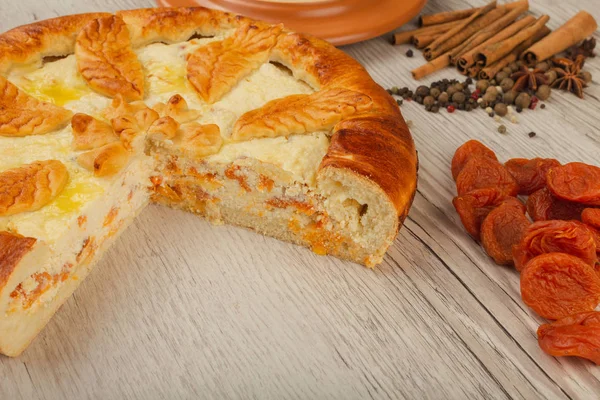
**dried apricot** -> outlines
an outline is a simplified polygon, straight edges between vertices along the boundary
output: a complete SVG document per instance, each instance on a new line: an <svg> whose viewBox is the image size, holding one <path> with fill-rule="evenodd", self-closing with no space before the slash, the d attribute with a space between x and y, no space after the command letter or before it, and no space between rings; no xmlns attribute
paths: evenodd
<svg viewBox="0 0 600 400"><path fill-rule="evenodd" d="M577 257L563 253L546 253L538 256L529 261L521 273L520 287L523 301L539 315L549 319L559 319L578 312L593 311L600 302L600 278L592 267Z"/></svg>
<svg viewBox="0 0 600 400"><path fill-rule="evenodd" d="M529 216L535 221L550 220L554 220L558 219L563 220L581 220L581 214L585 206L575 203L561 200L553 196L551 192L547 188L543 188L529 196L526 203Z"/></svg>
<svg viewBox="0 0 600 400"><path fill-rule="evenodd" d="M500 265L511 265L513 262L513 246L517 245L521 240L526 229L531 223L525 215L522 203L517 198L509 198L489 213L481 225L481 239L482 245L489 256L493 258L496 263Z"/></svg>
<svg viewBox="0 0 600 400"><path fill-rule="evenodd" d="M470 158L475 155L485 156L494 160L498 161L494 152L477 140L469 140L457 149L453 157L451 165L452 176L454 180L456 180L460 172Z"/></svg>
<svg viewBox="0 0 600 400"><path fill-rule="evenodd" d="M588 264L593 267L597 261L596 246L596 239L591 231L583 224L576 221L549 220L536 222L528 227L520 243L513 248L513 256L516 270L521 271L531 259L541 254L556 252L570 254L579 258Z"/></svg>
<svg viewBox="0 0 600 400"><path fill-rule="evenodd" d="M600 229L600 208L587 208L585 209L584 209L581 215L582 221L587 224L594 228L599 229Z"/></svg>
<svg viewBox="0 0 600 400"><path fill-rule="evenodd" d="M562 165L555 159L551 159L535 158L530 160L522 158L515 158L507 161L504 165L516 181L519 187L519 195L529 195L544 187L546 183L546 174L550 169Z"/></svg>
<svg viewBox="0 0 600 400"><path fill-rule="evenodd" d="M551 168L547 175L547 185L551 192L557 197L564 200L590 205L600 205L600 168L595 166L589 165L584 163L574 162L559 167Z"/></svg>
<svg viewBox="0 0 600 400"><path fill-rule="evenodd" d="M458 195L463 195L477 189L490 188L496 188L503 194L507 196L515 196L518 191L518 185L512 176L502 164L490 158L482 156L473 156L467 162L457 177L456 182Z"/></svg>
<svg viewBox="0 0 600 400"><path fill-rule="evenodd" d="M463 225L468 233L477 240L479 240L481 224L486 216L507 197L501 193L497 188L486 188L472 191L464 195L453 198L453 204L460 218Z"/></svg>
<svg viewBox="0 0 600 400"><path fill-rule="evenodd" d="M550 324L544 324L539 327L537 331L539 347L548 354L556 357L565 356L575 356L585 358L600 366L600 312L596 311L592 311L570 315Z"/></svg>

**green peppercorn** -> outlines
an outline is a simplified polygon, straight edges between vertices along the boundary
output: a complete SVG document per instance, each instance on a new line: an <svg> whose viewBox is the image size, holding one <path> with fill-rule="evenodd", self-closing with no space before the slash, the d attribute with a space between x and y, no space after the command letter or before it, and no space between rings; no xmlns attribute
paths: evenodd
<svg viewBox="0 0 600 400"><path fill-rule="evenodd" d="M528 108L531 102L531 96L525 92L521 92L517 97L515 100L515 105L519 108L524 109Z"/></svg>
<svg viewBox="0 0 600 400"><path fill-rule="evenodd" d="M429 95L430 96L426 96L423 100L423 104L426 106L432 106L435 102L435 100L433 96Z"/></svg>
<svg viewBox="0 0 600 400"><path fill-rule="evenodd" d="M506 104L501 103L497 103L494 107L494 112L501 117L503 117L507 115L508 111Z"/></svg>
<svg viewBox="0 0 600 400"><path fill-rule="evenodd" d="M399 88L397 86L393 86L391 89L392 94L397 95L399 94Z"/></svg>
<svg viewBox="0 0 600 400"><path fill-rule="evenodd" d="M506 126L504 125L500 125L498 128L498 132L502 134L505 134L507 130Z"/></svg>
<svg viewBox="0 0 600 400"><path fill-rule="evenodd" d="M425 96L429 95L429 89L427 86L421 85L416 89L415 94L417 96L425 97Z"/></svg>
<svg viewBox="0 0 600 400"><path fill-rule="evenodd" d="M540 100L544 101L548 99L549 98L551 94L551 90L550 86L546 85L541 85L536 92L536 97Z"/></svg>
<svg viewBox="0 0 600 400"><path fill-rule="evenodd" d="M488 80L478 80L476 84L476 88L480 90L481 93L485 93L490 84Z"/></svg>
<svg viewBox="0 0 600 400"><path fill-rule="evenodd" d="M441 92L438 97L438 101L442 103L447 103L449 100L449 94L446 92Z"/></svg>
<svg viewBox="0 0 600 400"><path fill-rule="evenodd" d="M510 78L505 78L505 79L501 81L500 86L502 89L504 93L505 93L511 90L514 85L515 82Z"/></svg>

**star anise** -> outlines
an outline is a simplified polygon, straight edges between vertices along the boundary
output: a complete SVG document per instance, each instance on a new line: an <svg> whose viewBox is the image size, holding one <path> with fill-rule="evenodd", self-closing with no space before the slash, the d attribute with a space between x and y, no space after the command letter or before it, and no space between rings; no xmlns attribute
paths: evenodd
<svg viewBox="0 0 600 400"><path fill-rule="evenodd" d="M596 44L596 39L592 37L592 38L584 40L580 45L573 46L566 50L566 56L568 59L575 60L577 56L581 55L586 58L595 57L594 51Z"/></svg>
<svg viewBox="0 0 600 400"><path fill-rule="evenodd" d="M529 89L533 91L537 90L538 86L542 85L547 84L548 81L545 75L545 71L541 69L530 69L526 66L522 66L519 71L512 74L511 77L515 82L513 90L517 92Z"/></svg>
<svg viewBox="0 0 600 400"><path fill-rule="evenodd" d="M566 66L564 68L558 67L552 69L557 73L558 77L553 83L551 87L557 87L558 89L572 92L582 99L583 97L583 88L587 86L584 77L582 76L580 67L575 63Z"/></svg>

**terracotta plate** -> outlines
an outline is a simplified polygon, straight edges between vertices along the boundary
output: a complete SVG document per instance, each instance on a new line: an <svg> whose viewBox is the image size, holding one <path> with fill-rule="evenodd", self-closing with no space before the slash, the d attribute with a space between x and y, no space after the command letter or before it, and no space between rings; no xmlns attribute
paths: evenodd
<svg viewBox="0 0 600 400"><path fill-rule="evenodd" d="M335 45L349 44L375 37L390 31L402 25L417 15L425 4L427 0L157 0L159 6L171 7L184 6L203 6L215 9L223 10L245 15L249 17L274 23L283 22L289 29L299 32L309 33L327 40Z"/></svg>

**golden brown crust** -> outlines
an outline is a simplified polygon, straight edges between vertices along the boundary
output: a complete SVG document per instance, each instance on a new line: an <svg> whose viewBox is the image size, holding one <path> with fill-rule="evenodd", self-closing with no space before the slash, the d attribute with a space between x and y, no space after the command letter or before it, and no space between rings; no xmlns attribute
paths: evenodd
<svg viewBox="0 0 600 400"><path fill-rule="evenodd" d="M203 125L196 123L191 123L181 126L180 133L174 138L174 149L180 154L194 159L218 153L223 143L219 127L214 124Z"/></svg>
<svg viewBox="0 0 600 400"><path fill-rule="evenodd" d="M110 120L126 115L133 115L138 111L146 109L147 105L141 101L136 101L129 103L124 99L122 95L117 94L113 100L112 99L111 105L102 111L102 116L110 121Z"/></svg>
<svg viewBox="0 0 600 400"><path fill-rule="evenodd" d="M271 49L275 46L277 39L283 28L281 25L267 25L259 23L244 23L233 35L223 41L213 42L196 50L187 60L187 78L194 88L206 102L213 103L219 100L226 94L242 79L268 61Z"/></svg>
<svg viewBox="0 0 600 400"><path fill-rule="evenodd" d="M197 119L201 116L201 112L198 110L189 109L186 100L181 95L177 94L171 97L166 104L160 102L154 105L153 108L161 117L170 117L180 124L190 122Z"/></svg>
<svg viewBox="0 0 600 400"><path fill-rule="evenodd" d="M12 169L4 171L0 173L0 216L6 216L28 211L35 211L47 204L57 196L62 190L66 184L68 179L68 172L65 166L60 161L54 160L36 162Z"/></svg>
<svg viewBox="0 0 600 400"><path fill-rule="evenodd" d="M77 162L83 167L93 172L95 176L100 177L113 175L119 172L128 162L130 154L121 142L117 141L84 153L77 158Z"/></svg>
<svg viewBox="0 0 600 400"><path fill-rule="evenodd" d="M359 111L368 109L372 106L370 98L362 93L341 88L332 89L319 91L309 95L295 95L271 101L261 108L249 111L240 117L233 128L232 139L236 141L242 141L257 138L287 136L294 134L304 134L319 131L329 131L340 121Z"/></svg>
<svg viewBox="0 0 600 400"><path fill-rule="evenodd" d="M158 140L171 139L175 137L180 125L178 122L171 117L165 116L158 119L152 123L148 130L148 136L153 140Z"/></svg>
<svg viewBox="0 0 600 400"><path fill-rule="evenodd" d="M15 268L23 257L33 248L37 240L34 238L26 237L16 234L4 231L0 231L0 290L4 288Z"/></svg>
<svg viewBox="0 0 600 400"><path fill-rule="evenodd" d="M119 137L126 149L131 149L133 145L133 141L138 137L146 133L148 129L159 117L158 113L156 111L149 108L145 108L132 115L125 115L112 119L111 121L113 128Z"/></svg>
<svg viewBox="0 0 600 400"><path fill-rule="evenodd" d="M54 105L50 103L40 101L24 92L19 89L5 78L0 75L0 136L7 136L18 137L32 135L44 134L55 130L67 124L72 114L69 110Z"/></svg>
<svg viewBox="0 0 600 400"><path fill-rule="evenodd" d="M118 136L115 133L110 125L102 121L96 119L86 114L78 113L72 117L71 122L73 137L73 148L76 150L88 150L100 147L111 142L118 140Z"/></svg>
<svg viewBox="0 0 600 400"><path fill-rule="evenodd" d="M132 49L127 25L118 16L108 16L93 20L85 25L77 37L75 48L78 70L91 88L97 92L112 98L120 93L126 101L142 100L144 96L144 77L141 65Z"/></svg>
<svg viewBox="0 0 600 400"><path fill-rule="evenodd" d="M0 34L0 74L5 74L16 64L26 64L34 62L41 62L44 57L67 55L73 53L76 36L87 23L94 19L111 15L107 13L89 13L55 18L17 27L4 33Z"/></svg>

